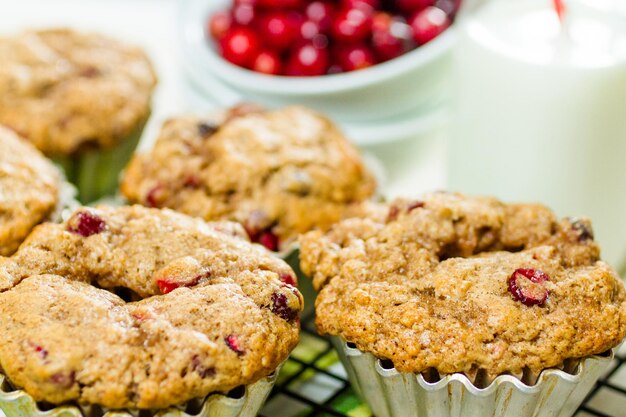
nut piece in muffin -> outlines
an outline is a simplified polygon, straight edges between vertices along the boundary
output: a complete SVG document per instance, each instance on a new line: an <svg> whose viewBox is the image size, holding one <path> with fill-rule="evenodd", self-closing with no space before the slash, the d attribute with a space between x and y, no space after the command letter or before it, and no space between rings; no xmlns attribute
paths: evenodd
<svg viewBox="0 0 626 417"><path fill-rule="evenodd" d="M537 204L505 204L493 198L470 197L449 193L434 193L414 201L398 200L390 204L387 219L355 218L338 223L326 235L316 230L301 237L301 267L312 278L319 293L316 305L317 327L322 334L336 335L381 359L389 359L400 372L419 373L434 369L441 374L463 373L473 378L479 371L491 378L506 373L517 375L529 370L534 373L562 365L565 361L602 353L618 345L626 334L626 298L623 284L614 270L599 259L599 248L594 241L590 222L585 219L557 219L549 209Z"/></svg>
<svg viewBox="0 0 626 417"><path fill-rule="evenodd" d="M45 224L38 227L12 257L0 259L0 330L4 341L0 347L0 365L13 384L22 388L36 400L59 404L69 402L98 405L113 409L161 409L252 383L274 372L298 342L302 298L295 286L295 277L288 265L258 246L250 244L242 227L235 223L207 223L172 211L136 207L79 209L64 224Z"/></svg>
<svg viewBox="0 0 626 417"><path fill-rule="evenodd" d="M68 29L43 29L23 32L9 37L0 37L0 124L4 124L30 141L44 153L63 165L67 178L77 186L83 201L91 201L112 190L116 186L118 173L130 157L150 112L150 101L156 78L150 61L142 50L100 34L80 32Z"/></svg>
<svg viewBox="0 0 626 417"><path fill-rule="evenodd" d="M317 228L325 231L335 222L358 210L362 202L370 198L375 191L375 180L365 167L358 152L346 139L334 124L319 114L301 107L289 107L274 111L236 107L215 120L196 117L180 117L166 122L153 150L145 154L135 156L125 173L122 184L122 193L132 202L149 206L166 207L209 220L232 220L243 224L253 240L275 251L285 248L298 234Z"/></svg>
<svg viewBox="0 0 626 417"><path fill-rule="evenodd" d="M60 174L53 164L41 155L32 145L16 135L13 131L0 126L0 255L5 256L13 253L36 225L49 218L59 202L59 189L61 185L61 178Z"/></svg>

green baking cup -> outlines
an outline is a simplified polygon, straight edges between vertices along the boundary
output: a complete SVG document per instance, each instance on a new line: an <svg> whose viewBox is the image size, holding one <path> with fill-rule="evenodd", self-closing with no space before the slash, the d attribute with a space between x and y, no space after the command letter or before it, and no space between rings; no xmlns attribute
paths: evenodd
<svg viewBox="0 0 626 417"><path fill-rule="evenodd" d="M106 149L94 149L82 150L75 154L67 156L53 156L52 160L64 170L66 178L77 188L77 198L81 203L86 204L116 194L118 186L120 173L126 167L136 148L143 132L144 122L128 137L123 140L116 146Z"/></svg>

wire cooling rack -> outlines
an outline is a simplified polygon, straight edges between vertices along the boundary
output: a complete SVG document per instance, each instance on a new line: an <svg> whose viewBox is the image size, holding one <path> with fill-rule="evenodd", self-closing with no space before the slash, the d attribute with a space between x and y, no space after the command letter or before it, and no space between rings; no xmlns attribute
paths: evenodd
<svg viewBox="0 0 626 417"><path fill-rule="evenodd" d="M283 368L276 385L260 417L373 417L367 406L360 401L350 386L345 372L329 340L318 335L315 331L313 314L303 317L301 342ZM606 374L601 378L574 417L626 417L626 344L618 353Z"/></svg>

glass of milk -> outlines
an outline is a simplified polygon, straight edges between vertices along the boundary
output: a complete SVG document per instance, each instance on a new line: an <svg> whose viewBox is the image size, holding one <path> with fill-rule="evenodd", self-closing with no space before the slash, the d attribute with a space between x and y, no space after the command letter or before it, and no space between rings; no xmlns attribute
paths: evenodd
<svg viewBox="0 0 626 417"><path fill-rule="evenodd" d="M587 216L593 220L596 238L603 248L603 258L615 266L624 260L626 253L626 15L610 8L606 2L569 1L564 21L560 22L550 0L492 1L464 19L461 25L455 59L457 80L449 156L449 189L475 194L490 194L509 201L535 201L547 204L561 216Z"/></svg>

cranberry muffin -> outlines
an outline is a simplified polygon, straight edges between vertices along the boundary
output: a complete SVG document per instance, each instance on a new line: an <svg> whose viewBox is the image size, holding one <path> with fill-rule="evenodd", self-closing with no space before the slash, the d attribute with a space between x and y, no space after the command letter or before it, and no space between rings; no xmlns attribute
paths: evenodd
<svg viewBox="0 0 626 417"><path fill-rule="evenodd" d="M79 209L63 224L45 224L38 227L12 257L0 260L0 331L4 341L0 347L0 365L12 384L23 389L36 400L56 404L68 403L89 404L111 409L163 409L214 393L252 384L274 372L297 344L299 336L298 315L302 308L302 298L296 288L292 270L284 262L249 242L241 226L234 223L207 223L170 211L135 207Z"/></svg>
<svg viewBox="0 0 626 417"><path fill-rule="evenodd" d="M121 190L129 201L155 207L166 207L209 220L224 219L236 221L244 225L253 241L261 243L273 251L284 249L301 233L316 229L325 230L338 220L358 211L362 203L375 193L375 181L371 173L365 168L358 152L346 139L334 124L321 115L302 107L288 107L274 111L237 107L214 118L180 117L165 122L153 151L134 156L124 175Z"/></svg>
<svg viewBox="0 0 626 417"><path fill-rule="evenodd" d="M60 192L62 185L60 173L49 160L44 157L30 144L8 129L0 126L0 193L1 197L0 202L0 255L5 256L12 254L35 226L51 216L60 202Z"/></svg>
<svg viewBox="0 0 626 417"><path fill-rule="evenodd" d="M26 138L44 153L62 163L69 180L77 184L83 200L90 200L115 187L118 173L130 156L150 111L150 99L156 80L151 64L141 49L96 33L79 32L69 29L44 29L28 31L0 39L0 121ZM112 164L120 159L116 170ZM102 153L102 160L96 158Z"/></svg>
<svg viewBox="0 0 626 417"><path fill-rule="evenodd" d="M590 222L585 219L559 219L545 206L533 204L504 204L492 198L466 197L458 194L434 193L415 201L399 200L391 203L387 220L350 219L336 225L326 234L316 231L301 237L301 266L304 273L312 277L319 293L316 308L318 330L324 334L338 335L380 358L389 359L400 372L419 373L432 367L442 374L471 373L479 369L493 376L508 373L518 374L526 368L536 372L559 365L567 360L601 353L619 344L626 334L626 300L623 284L614 270L599 259L599 248L594 241Z"/></svg>

